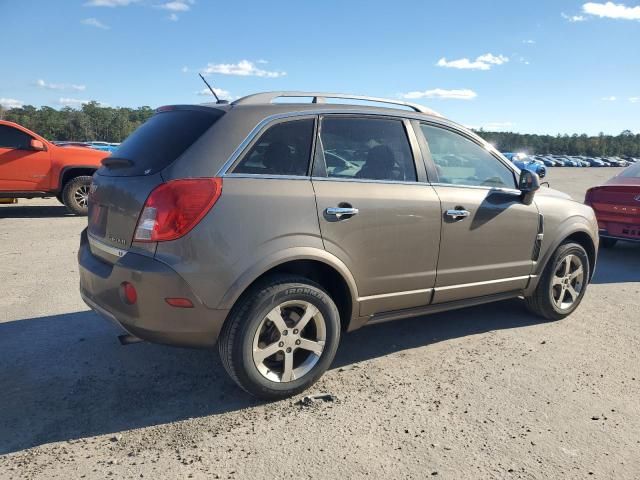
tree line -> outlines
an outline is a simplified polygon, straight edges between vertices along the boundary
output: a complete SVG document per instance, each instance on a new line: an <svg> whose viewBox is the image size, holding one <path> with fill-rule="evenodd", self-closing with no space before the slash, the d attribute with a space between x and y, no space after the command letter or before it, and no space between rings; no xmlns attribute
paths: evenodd
<svg viewBox="0 0 640 480"><path fill-rule="evenodd" d="M20 124L50 140L69 141L83 141L98 140L110 142L121 142L154 113L153 109L147 106L135 108L101 106L98 102L92 101L77 109L66 107L59 110L46 106L38 108L27 105L19 108L3 109L0 105L0 118ZM600 156L627 156L640 157L640 135L627 130L616 136L601 133L597 136L579 135L548 135L524 134L509 132L491 132L479 130L478 134L504 152L526 152L530 154L549 154Z"/></svg>

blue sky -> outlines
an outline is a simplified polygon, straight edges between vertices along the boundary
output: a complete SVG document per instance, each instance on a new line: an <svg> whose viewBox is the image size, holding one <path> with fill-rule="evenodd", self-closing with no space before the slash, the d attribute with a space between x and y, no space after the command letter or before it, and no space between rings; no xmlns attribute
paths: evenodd
<svg viewBox="0 0 640 480"><path fill-rule="evenodd" d="M196 73L206 71L208 80L228 98L269 90L323 90L408 99L426 105L463 124L476 127L534 133L618 133L625 129L640 133L640 2L529 1L497 0L491 2L465 1L318 1L116 0L0 0L0 17L4 19L1 51L0 102L5 106L27 104L59 107L94 100L113 106L157 106L174 103L202 103L212 98L199 94L204 87Z"/></svg>

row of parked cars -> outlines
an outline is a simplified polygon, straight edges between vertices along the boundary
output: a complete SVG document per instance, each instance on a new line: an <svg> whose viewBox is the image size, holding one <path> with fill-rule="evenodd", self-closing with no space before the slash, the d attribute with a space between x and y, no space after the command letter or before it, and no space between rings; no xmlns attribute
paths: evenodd
<svg viewBox="0 0 640 480"><path fill-rule="evenodd" d="M54 141L52 142L58 146L67 147L76 147L91 148L96 150L105 151L111 153L115 151L121 143L116 143L100 141L89 141L85 142L69 141Z"/></svg>

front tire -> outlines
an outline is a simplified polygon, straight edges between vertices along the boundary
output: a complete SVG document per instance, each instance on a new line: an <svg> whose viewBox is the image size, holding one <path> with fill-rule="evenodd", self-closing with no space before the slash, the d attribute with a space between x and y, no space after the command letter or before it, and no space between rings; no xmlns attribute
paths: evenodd
<svg viewBox="0 0 640 480"><path fill-rule="evenodd" d="M278 275L271 277L252 288L234 309L224 325L218 343L220 356L224 367L234 381L247 392L259 398L273 400L289 397L305 390L318 380L329 367L335 356L340 337L340 318L336 305L326 291L319 285L303 277Z"/></svg>
<svg viewBox="0 0 640 480"><path fill-rule="evenodd" d="M577 243L569 242L559 246L546 266L534 293L530 296L525 298L526 306L531 312L550 320L559 320L571 314L577 308L585 294L590 276L590 266L588 256L584 248Z"/></svg>
<svg viewBox="0 0 640 480"><path fill-rule="evenodd" d="M88 196L92 178L91 176L78 176L68 181L65 185L62 194L62 203L73 213L80 216L86 216L88 213Z"/></svg>

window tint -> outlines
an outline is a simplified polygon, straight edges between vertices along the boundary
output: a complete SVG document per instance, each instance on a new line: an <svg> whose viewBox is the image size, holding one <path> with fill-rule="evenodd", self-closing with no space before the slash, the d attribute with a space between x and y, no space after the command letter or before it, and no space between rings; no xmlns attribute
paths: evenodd
<svg viewBox="0 0 640 480"><path fill-rule="evenodd" d="M31 136L15 128L4 125L0 125L0 148L5 148L29 150L30 146Z"/></svg>
<svg viewBox="0 0 640 480"><path fill-rule="evenodd" d="M515 188L515 178L511 170L481 146L458 134L448 130L424 124L421 124L421 129L428 143L432 158L436 166L440 183L505 188Z"/></svg>
<svg viewBox="0 0 640 480"><path fill-rule="evenodd" d="M154 115L137 129L117 148L112 157L125 159L131 161L132 165L128 167L109 168L103 167L99 170L100 175L120 176L144 175L157 172L165 168L180 156L214 124L225 112L212 108L208 108L204 110L172 110L162 111Z"/></svg>
<svg viewBox="0 0 640 480"><path fill-rule="evenodd" d="M308 174L314 126L314 119L305 119L279 123L269 128L250 149L233 171L235 173L273 175L287 175L304 176Z"/></svg>
<svg viewBox="0 0 640 480"><path fill-rule="evenodd" d="M402 181L416 181L416 171L413 157L403 124L401 120L327 117L321 121L321 143L328 177Z"/></svg>

